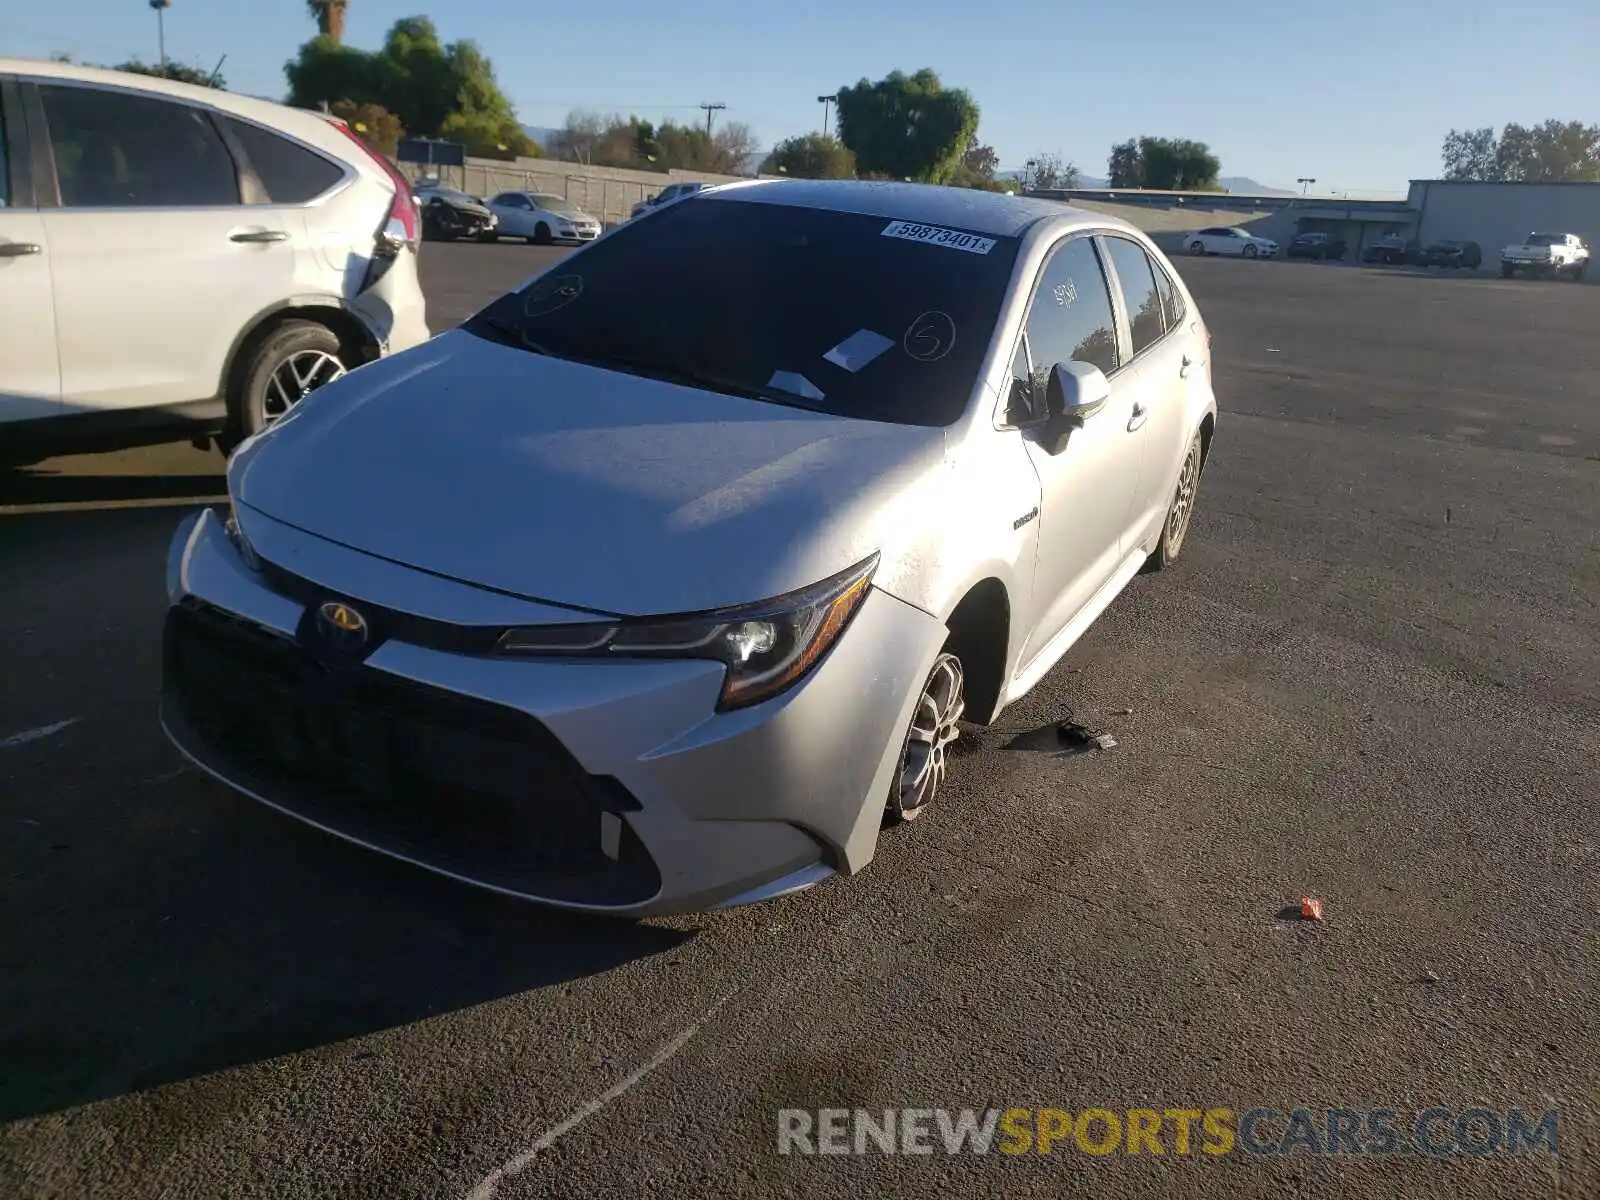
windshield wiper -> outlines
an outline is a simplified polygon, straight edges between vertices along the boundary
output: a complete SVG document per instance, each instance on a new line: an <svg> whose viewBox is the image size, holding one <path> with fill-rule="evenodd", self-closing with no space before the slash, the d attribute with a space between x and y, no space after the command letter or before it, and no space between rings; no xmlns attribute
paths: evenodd
<svg viewBox="0 0 1600 1200"><path fill-rule="evenodd" d="M576 361L604 368L614 369L671 382L678 382L744 398L771 402L818 412L829 411L804 397L781 388L753 384L706 371L688 363L663 361L625 355L604 354L589 356L570 356Z"/></svg>

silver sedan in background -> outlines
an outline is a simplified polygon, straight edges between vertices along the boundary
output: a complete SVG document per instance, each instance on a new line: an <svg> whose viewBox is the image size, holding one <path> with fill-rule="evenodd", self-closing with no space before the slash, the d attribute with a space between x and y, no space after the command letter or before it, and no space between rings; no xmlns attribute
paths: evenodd
<svg viewBox="0 0 1600 1200"><path fill-rule="evenodd" d="M583 242L595 240L603 230L601 222L570 201L558 195L525 191L509 191L496 194L487 202L498 223L497 232L499 236L521 237L534 244L550 244L556 241Z"/></svg>
<svg viewBox="0 0 1600 1200"><path fill-rule="evenodd" d="M577 252L449 333L317 391L231 459L229 510L190 518L169 554L162 716L169 735L198 765L238 790L342 837L463 880L563 907L637 916L753 902L867 866L883 827L930 811L963 722L990 722L1040 680L1141 569L1165 567L1181 553L1216 421L1208 333L1189 291L1155 245L1125 222L1048 202L918 185L783 180L709 188Z"/></svg>

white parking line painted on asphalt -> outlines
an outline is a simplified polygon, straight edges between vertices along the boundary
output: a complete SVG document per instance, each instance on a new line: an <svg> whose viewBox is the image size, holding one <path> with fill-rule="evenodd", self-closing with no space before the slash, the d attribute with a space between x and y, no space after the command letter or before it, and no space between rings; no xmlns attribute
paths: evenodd
<svg viewBox="0 0 1600 1200"><path fill-rule="evenodd" d="M504 1180L521 1172L541 1153L549 1148L589 1117L633 1088L679 1053L697 1034L704 1025L731 997L725 996L712 1005L699 1020L685 1029L664 1045L641 1067L607 1091L576 1110L561 1122L548 1130L528 1148L485 1177L469 1194L467 1200L492 1200L498 1187Z"/></svg>
<svg viewBox="0 0 1600 1200"><path fill-rule="evenodd" d="M8 749L52 736L77 723L81 718L76 717L20 732L0 740L0 749Z"/></svg>

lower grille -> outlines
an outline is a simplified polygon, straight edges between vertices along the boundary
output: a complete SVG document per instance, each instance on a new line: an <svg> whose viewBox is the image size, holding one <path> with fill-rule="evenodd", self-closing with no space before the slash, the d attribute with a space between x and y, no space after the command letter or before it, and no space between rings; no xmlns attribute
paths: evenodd
<svg viewBox="0 0 1600 1200"><path fill-rule="evenodd" d="M169 612L164 639L164 702L199 756L224 775L297 815L370 845L491 886L566 902L618 906L650 899L660 888L660 873L625 821L615 862L601 851L601 815L638 807L618 781L590 776L540 722L516 710L400 680L369 667L327 668L294 643L212 609L184 605Z"/></svg>

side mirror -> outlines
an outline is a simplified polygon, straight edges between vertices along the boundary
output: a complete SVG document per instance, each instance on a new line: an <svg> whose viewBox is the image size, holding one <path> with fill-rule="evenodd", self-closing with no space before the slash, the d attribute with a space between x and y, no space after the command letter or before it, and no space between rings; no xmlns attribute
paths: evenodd
<svg viewBox="0 0 1600 1200"><path fill-rule="evenodd" d="M1086 420L1104 407L1111 395L1111 384L1099 367L1080 361L1057 362L1050 370L1046 386L1046 401L1049 417L1045 432L1044 446L1052 455L1061 453L1065 449L1072 430L1082 427Z"/></svg>

